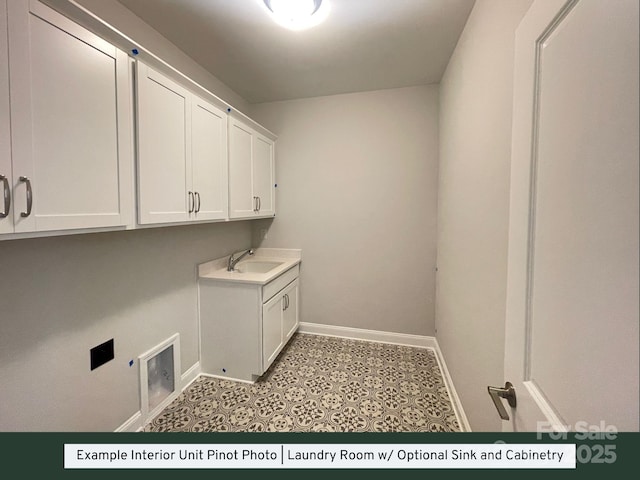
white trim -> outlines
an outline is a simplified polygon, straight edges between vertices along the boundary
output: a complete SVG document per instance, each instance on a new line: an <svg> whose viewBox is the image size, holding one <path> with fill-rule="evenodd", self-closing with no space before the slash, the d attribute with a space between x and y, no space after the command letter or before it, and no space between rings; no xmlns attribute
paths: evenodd
<svg viewBox="0 0 640 480"><path fill-rule="evenodd" d="M371 330L300 322L298 332L310 334L375 342L432 349L436 356L437 361L459 425L462 432L472 432L471 428L443 356L436 337Z"/></svg>
<svg viewBox="0 0 640 480"><path fill-rule="evenodd" d="M194 382L201 373L201 369L200 362L196 362L193 366L188 369L181 377L181 385L180 392L184 391L190 384Z"/></svg>
<svg viewBox="0 0 640 480"><path fill-rule="evenodd" d="M434 348L440 369L442 375L457 418L462 432L471 432L472 430L461 402L456 390L451 376L448 369L442 352L436 339L434 339L436 344Z"/></svg>
<svg viewBox="0 0 640 480"><path fill-rule="evenodd" d="M353 339L381 343L410 346L424 348L435 348L437 344L436 339L433 337L409 334L403 334L397 333L346 327L300 322L298 332L324 336L328 336Z"/></svg>
<svg viewBox="0 0 640 480"><path fill-rule="evenodd" d="M142 414L139 410L121 425L113 431L117 433L122 432L135 432L141 430L143 427Z"/></svg>
<svg viewBox="0 0 640 480"><path fill-rule="evenodd" d="M252 385L256 383L253 381L243 379L239 379L231 377L221 376L213 374L205 373L200 373L201 376L213 378L221 380L225 380L243 383Z"/></svg>
<svg viewBox="0 0 640 480"><path fill-rule="evenodd" d="M528 391L532 399L545 417L547 421L550 425L554 432L568 432L569 428L557 414L539 387L535 383L534 381L524 381L523 384Z"/></svg>

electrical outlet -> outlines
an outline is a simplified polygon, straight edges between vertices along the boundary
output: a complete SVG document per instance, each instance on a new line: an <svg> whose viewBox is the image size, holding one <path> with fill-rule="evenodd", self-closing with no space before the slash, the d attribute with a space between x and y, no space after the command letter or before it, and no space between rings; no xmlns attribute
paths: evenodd
<svg viewBox="0 0 640 480"><path fill-rule="evenodd" d="M91 349L90 350L90 364L91 370L93 370L113 359L114 359L114 339L111 339L106 342Z"/></svg>

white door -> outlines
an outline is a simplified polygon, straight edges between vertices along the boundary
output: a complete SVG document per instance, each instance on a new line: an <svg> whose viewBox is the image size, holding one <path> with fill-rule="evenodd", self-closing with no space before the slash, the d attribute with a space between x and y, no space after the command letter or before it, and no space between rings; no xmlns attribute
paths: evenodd
<svg viewBox="0 0 640 480"><path fill-rule="evenodd" d="M13 219L11 205L12 172L11 157L9 110L9 89L8 66L7 24L6 11L6 4L4 0L0 0L0 234L13 232Z"/></svg>
<svg viewBox="0 0 640 480"><path fill-rule="evenodd" d="M514 384L518 403L504 429L535 431L613 427L621 431L638 431L639 286L638 199L639 156L638 61L638 0L536 0L517 30L516 47L506 332L505 380Z"/></svg>
<svg viewBox="0 0 640 480"><path fill-rule="evenodd" d="M282 346L282 317L284 305L283 295L278 294L263 305L262 326L263 369L263 373L266 371L278 354Z"/></svg>
<svg viewBox="0 0 640 480"><path fill-rule="evenodd" d="M257 210L256 214L259 216L273 216L275 212L274 177L274 142L267 138L255 133L254 138L253 157L252 161L253 167L253 193L257 198Z"/></svg>
<svg viewBox="0 0 640 480"><path fill-rule="evenodd" d="M229 218L250 218L256 216L257 206L257 201L253 191L253 174L252 169L253 147L253 131L241 122L230 118L229 124Z"/></svg>
<svg viewBox="0 0 640 480"><path fill-rule="evenodd" d="M298 327L298 321L299 317L298 310L298 295L299 289L298 284L299 280L295 279L283 292L284 296L283 317L283 343L286 343L293 334L294 334Z"/></svg>
<svg viewBox="0 0 640 480"><path fill-rule="evenodd" d="M127 56L123 52L37 1L9 0L8 5L12 153L13 167L13 200L15 232L22 232L126 225L130 220L128 196L131 190L125 177L130 173L131 147L129 107L130 93Z"/></svg>
<svg viewBox="0 0 640 480"><path fill-rule="evenodd" d="M137 113L138 129L138 152L139 220L140 224L181 222L189 220L189 212L193 210L195 201L193 193L189 194L191 183L188 173L190 169L190 153L189 112L189 92L168 78L138 61L137 79L138 107Z"/></svg>
<svg viewBox="0 0 640 480"><path fill-rule="evenodd" d="M205 220L226 219L228 212L228 185L227 170L228 166L227 151L227 115L223 111L204 101L194 96L192 103L192 157L191 166L192 188L195 204L192 215L198 220Z"/></svg>

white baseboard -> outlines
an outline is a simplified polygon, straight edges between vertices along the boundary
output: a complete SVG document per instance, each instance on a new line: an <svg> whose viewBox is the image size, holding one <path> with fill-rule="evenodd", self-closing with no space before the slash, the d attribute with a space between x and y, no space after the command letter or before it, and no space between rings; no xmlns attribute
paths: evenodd
<svg viewBox="0 0 640 480"><path fill-rule="evenodd" d="M467 417L465 413L461 402L454 385L453 380L448 370L444 357L437 341L438 340L434 338L436 344L434 348L441 372L451 400L462 432L470 432L472 431Z"/></svg>
<svg viewBox="0 0 640 480"><path fill-rule="evenodd" d="M452 379L448 370L441 350L435 337L379 331L346 327L307 323L301 322L298 329L298 333L304 333L367 341L384 343L423 348L429 348L434 350L440 369L460 427L463 432L470 432L471 430L469 423L457 393Z"/></svg>
<svg viewBox="0 0 640 480"><path fill-rule="evenodd" d="M142 418L142 414L139 410L115 430L116 433L121 432L135 432L141 430L143 426Z"/></svg>
<svg viewBox="0 0 640 480"><path fill-rule="evenodd" d="M337 326L307 323L301 322L299 325L298 332L319 335L329 336L359 340L424 348L434 348L437 344L434 337L380 331Z"/></svg>
<svg viewBox="0 0 640 480"><path fill-rule="evenodd" d="M202 373L199 375L203 376L222 380L227 380L242 383L253 385L256 382L248 380L222 376L213 374L206 373Z"/></svg>
<svg viewBox="0 0 640 480"><path fill-rule="evenodd" d="M182 387L181 390L183 391L192 383L193 383L200 374L201 370L200 362L196 362L193 366L188 369L181 377L181 383Z"/></svg>

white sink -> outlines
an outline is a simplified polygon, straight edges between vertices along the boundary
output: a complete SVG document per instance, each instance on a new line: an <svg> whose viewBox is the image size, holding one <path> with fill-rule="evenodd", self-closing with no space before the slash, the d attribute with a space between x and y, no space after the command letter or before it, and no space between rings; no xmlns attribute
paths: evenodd
<svg viewBox="0 0 640 480"><path fill-rule="evenodd" d="M229 256L223 257L198 265L198 272L199 278L225 282L249 284L265 285L289 269L301 263L301 250L293 249L281 249L259 248L254 251L254 255L243 258L235 265L235 272L227 271Z"/></svg>
<svg viewBox="0 0 640 480"><path fill-rule="evenodd" d="M279 266L284 262L262 261L247 261L239 263L235 266L235 271L241 273L266 273Z"/></svg>

